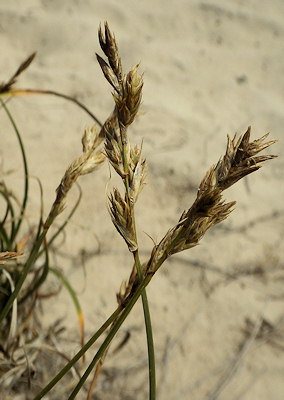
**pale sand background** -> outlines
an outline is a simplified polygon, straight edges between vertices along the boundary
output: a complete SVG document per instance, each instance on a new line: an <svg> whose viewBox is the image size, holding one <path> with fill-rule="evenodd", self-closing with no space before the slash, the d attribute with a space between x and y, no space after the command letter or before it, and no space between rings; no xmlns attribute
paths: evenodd
<svg viewBox="0 0 284 400"><path fill-rule="evenodd" d="M283 154L284 100L284 4L283 0L139 1L30 0L26 1L0 0L0 16L1 80L7 79L23 59L34 50L38 52L36 60L19 80L18 87L54 89L79 97L103 122L112 108L110 88L104 79L95 58L95 51L100 52L97 37L99 22L107 20L116 34L125 70L140 61L145 81L142 113L130 131L132 143L144 141L144 151L149 165L148 182L137 206L137 217L143 257L147 259L152 243L147 234L157 241L177 220L182 210L190 206L200 181L207 168L223 154L228 133L242 132L251 124L254 139L269 131L279 142L273 148L274 153ZM261 170L239 183L225 194L227 200L237 200L236 210L227 221L206 236L199 247L173 258L159 272L148 288L156 344L159 400L198 399L243 400L284 400L284 326L283 215L283 157L279 157ZM115 306L115 294L122 279L127 278L131 267L131 259L122 240L112 226L106 209L105 188L110 171L106 165L94 175L84 177L80 182L84 195L80 208L67 230L66 242L59 248L62 254L54 262L61 266L78 292L85 312L87 336L95 331ZM54 197L54 191L67 165L80 151L81 133L92 122L85 114L71 104L57 98L37 97L13 99L10 106L23 135L29 157L30 174L40 178L43 188L46 213ZM142 312L139 304L124 326L120 337L130 329L131 341L116 355L108 358L106 365L110 378L103 377L99 383L100 399L147 399L147 365ZM262 317L281 330L277 348L271 342L272 334L264 340L255 340L232 371L232 363L245 339L243 331L247 317L255 323ZM15 187L21 183L21 163L16 142L5 116L1 111L1 156L4 160L4 170L15 169L8 181ZM65 336L78 342L78 331L75 313L69 298L63 289L59 297L46 302L44 318L46 325L56 317L65 316L68 330ZM256 267L263 268L265 274L240 277L232 280L207 268L218 268L223 271L250 270ZM29 219L36 218L39 201L37 185L33 183ZM218 384L231 370L232 378L217 397L211 396ZM87 253L85 281L80 254L82 248ZM76 194L75 190L69 201L69 209Z"/></svg>

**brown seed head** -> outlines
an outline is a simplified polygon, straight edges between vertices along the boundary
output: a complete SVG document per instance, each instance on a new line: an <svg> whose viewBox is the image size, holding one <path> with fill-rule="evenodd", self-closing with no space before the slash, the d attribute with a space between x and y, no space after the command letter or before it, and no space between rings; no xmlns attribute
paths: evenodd
<svg viewBox="0 0 284 400"><path fill-rule="evenodd" d="M98 147L102 140L101 136L95 127L90 128L92 129L86 129L84 133L82 139L83 153L72 162L67 169L56 191L56 198L53 204L52 208L50 212L50 220L61 213L65 206L66 197L71 188L80 176L93 172L97 168L103 163L105 159L105 154L101 151L96 151L97 147Z"/></svg>
<svg viewBox="0 0 284 400"><path fill-rule="evenodd" d="M236 135L232 140L228 137L227 149L225 155L221 158L219 162L208 170L199 187L196 198L192 206L182 214L177 225L170 229L158 245L154 247L147 268L149 272L154 273L170 255L179 252L197 245L208 229L213 226L226 219L233 209L235 202L225 203L222 199L222 191L229 187L245 176L260 168L264 162L275 157L271 155L256 156L259 152L276 142L274 141L265 142L266 135L252 142L249 141L250 137L250 127L245 134L236 140Z"/></svg>
<svg viewBox="0 0 284 400"><path fill-rule="evenodd" d="M127 244L130 251L132 252L137 250L137 243L133 223L129 206L126 201L122 197L118 190L119 189L114 189L114 193L109 196L110 206L109 210L114 225L117 230L124 239Z"/></svg>
<svg viewBox="0 0 284 400"><path fill-rule="evenodd" d="M269 155L255 156L261 151L275 143L275 141L264 142L268 135L268 134L250 143L250 136L251 128L249 127L243 136L238 137L234 136L233 140L228 137L226 152L224 156L219 161L219 162L208 171L200 185L200 192L209 186L213 188L218 187L222 190L224 190L231 186L245 176L259 169L265 161L277 157L273 155Z"/></svg>
<svg viewBox="0 0 284 400"><path fill-rule="evenodd" d="M141 102L143 82L142 77L138 73L138 64L123 78L121 85L119 93L115 93L113 94L116 105L119 124L125 127L129 126L132 123L136 116Z"/></svg>
<svg viewBox="0 0 284 400"><path fill-rule="evenodd" d="M116 77L118 82L120 82L122 78L122 73L121 60L119 56L117 43L115 39L115 36L111 33L107 22L105 22L104 27L104 34L100 25L98 33L100 45L109 62L109 64L113 72Z"/></svg>

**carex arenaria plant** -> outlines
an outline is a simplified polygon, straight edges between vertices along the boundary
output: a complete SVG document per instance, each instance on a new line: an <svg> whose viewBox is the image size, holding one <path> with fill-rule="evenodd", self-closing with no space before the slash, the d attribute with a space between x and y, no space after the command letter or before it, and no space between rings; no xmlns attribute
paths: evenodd
<svg viewBox="0 0 284 400"><path fill-rule="evenodd" d="M92 397L96 381L111 343L117 332L127 317L140 296L142 297L147 337L149 366L149 399L154 400L156 395L154 347L149 307L145 289L164 262L172 255L196 246L209 229L227 218L235 206L235 202L226 202L223 197L224 190L235 184L239 180L257 170L275 155L259 155L261 151L272 145L275 141L266 141L267 135L252 141L250 137L251 131L250 126L245 133L232 139L228 137L227 146L224 156L206 172L200 184L193 204L187 207L177 220L176 224L168 229L163 238L153 248L147 259L141 264L139 242L136 229L135 205L145 184L146 162L142 154L142 146L132 145L130 141L128 131L138 114L142 96L143 80L138 64L126 74L123 70L116 40L106 23L99 30L99 41L104 56L97 55L98 62L106 79L112 87L114 104L109 117L101 126L99 130L94 128L85 132L83 139L83 153L68 168L57 190L56 198L43 228L38 244L33 251L38 252L48 229L64 207L67 194L79 176L92 171L100 165L105 157L123 182L123 190L114 187L108 198L108 209L115 228L124 240L133 258L133 265L127 282L123 282L117 294L118 307L101 327L52 380L41 391L33 400L39 400L52 389L55 385L87 351L103 333L107 331L105 338L84 373L68 398L74 399L91 373L95 370L89 390L88 399ZM5 317L18 294L19 284L17 284L12 298L0 314ZM28 259L28 265L34 262L36 256L33 252ZM3 89L12 91L9 83ZM103 151L97 147L104 141ZM14 257L12 253L6 257ZM5 255L1 255L3 263Z"/></svg>

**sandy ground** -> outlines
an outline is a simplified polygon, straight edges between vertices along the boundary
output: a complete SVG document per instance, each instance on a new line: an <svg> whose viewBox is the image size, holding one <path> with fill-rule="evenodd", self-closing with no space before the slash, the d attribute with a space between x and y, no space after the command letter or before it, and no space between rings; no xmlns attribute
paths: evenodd
<svg viewBox="0 0 284 400"><path fill-rule="evenodd" d="M192 203L199 183L205 172L224 152L227 134L241 133L251 124L253 139L268 132L279 141L273 148L273 153L283 154L284 98L284 2L280 0L214 0L142 1L120 0L43 0L11 1L0 0L0 15L1 81L7 79L26 56L37 50L36 60L20 79L16 86L57 90L81 99L103 121L113 108L110 87L104 79L95 58L95 51L100 52L97 37L98 24L107 19L117 38L125 70L140 61L145 80L143 100L140 116L131 129L131 142L140 144L143 137L143 148L148 164L147 184L137 205L137 217L142 258L146 260L153 245L151 239L158 241ZM236 209L227 221L207 234L200 246L175 257L165 264L148 288L156 346L158 394L158 400L268 400L284 400L284 333L283 194L283 156L225 192L226 200L237 200ZM128 277L132 262L125 245L113 227L106 209L106 182L111 187L115 178L109 182L109 168L106 164L97 172L80 180L84 198L66 233L66 238L53 262L62 267L78 293L86 317L86 337L95 331L116 306L115 295L122 280ZM74 105L52 97L31 96L14 99L9 104L23 135L29 158L30 174L39 178L44 188L44 200L46 214L54 197L54 191L67 165L80 151L80 141L83 130L92 123L91 119ZM123 350L108 358L105 368L108 374L103 375L98 385L98 399L147 399L147 361L142 309L138 304L121 330L119 338L130 332L131 338ZM63 289L58 298L45 301L43 318L46 325L63 315L67 330L65 337L74 339L72 353L79 347L78 330L76 315L69 297ZM20 188L22 178L20 157L15 138L5 116L1 111L1 155L5 171L14 170L9 177L10 184ZM39 204L39 190L34 180L30 197L29 220L36 220ZM67 211L71 208L77 194L75 189L69 199ZM265 320L255 336L261 319Z"/></svg>

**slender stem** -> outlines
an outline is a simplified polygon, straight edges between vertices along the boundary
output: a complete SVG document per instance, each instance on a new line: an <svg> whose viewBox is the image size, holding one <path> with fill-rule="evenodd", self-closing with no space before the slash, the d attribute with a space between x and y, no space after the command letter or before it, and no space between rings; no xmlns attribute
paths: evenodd
<svg viewBox="0 0 284 400"><path fill-rule="evenodd" d="M11 238L11 242L13 245L13 242L16 237L21 225L25 211L28 197L29 182L28 177L28 168L25 150L21 136L16 124L11 114L4 101L0 98L1 103L14 129L18 140L22 156L25 177L24 182L24 194L20 212L19 220L15 228L12 233Z"/></svg>
<svg viewBox="0 0 284 400"><path fill-rule="evenodd" d="M13 292L10 295L8 300L4 307L1 311L0 316L0 325L4 319L7 315L12 306L14 301L17 297L22 286L28 274L31 267L34 263L37 257L37 255L41 245L42 244L47 232L46 228L41 234L38 239L33 248L28 259L25 264L22 272Z"/></svg>
<svg viewBox="0 0 284 400"><path fill-rule="evenodd" d="M0 316L0 325L10 310L12 306L14 301L17 297L28 274L31 268L34 264L36 260L41 246L43 242L50 227L54 221L57 215L52 207L50 212L43 227L43 229L41 233L34 244L29 256L25 264L22 272L16 284L14 291L10 295L4 307L1 311Z"/></svg>
<svg viewBox="0 0 284 400"><path fill-rule="evenodd" d="M45 387L33 400L38 400L42 399L44 395L48 393L56 384L74 365L86 352L95 342L102 334L108 327L118 316L121 312L121 307L118 307L113 313L105 322L100 328L78 352L62 369Z"/></svg>
<svg viewBox="0 0 284 400"><path fill-rule="evenodd" d="M11 251L12 249L11 243L7 233L1 223L0 228L0 236L2 244L2 247L1 251L5 250L6 251ZM5 243L5 247L4 245L3 243Z"/></svg>
<svg viewBox="0 0 284 400"><path fill-rule="evenodd" d="M12 89L7 92L4 92L3 95L17 96L18 95L37 94L41 94L52 95L63 98L74 103L85 111L101 128L103 126L101 122L99 120L85 105L75 98L71 96L55 91L51 90L33 89Z"/></svg>
<svg viewBox="0 0 284 400"><path fill-rule="evenodd" d="M0 195L2 195L5 200L7 205L6 210L5 216L4 217L0 224L0 233L1 241L2 239L5 243L5 250L8 251L12 251L13 249L13 244L11 240L11 237L13 234L15 226L14 219L14 211L12 203L9 197L9 193L7 191L5 186L4 185L5 190L0 190ZM6 228L5 227L5 222L10 212L11 216L11 233L9 237L9 235Z"/></svg>
<svg viewBox="0 0 284 400"><path fill-rule="evenodd" d="M141 294L143 307L144 316L146 332L147 339L148 355L149 380L149 399L154 400L156 397L156 380L155 357L155 351L152 328L150 312L146 289L144 289ZM141 283L143 280L143 274L138 252L137 250L134 254L135 263L139 280Z"/></svg>
<svg viewBox="0 0 284 400"><path fill-rule="evenodd" d="M95 366L102 356L107 349L120 327L125 320L135 304L143 291L150 281L153 275L147 275L139 285L132 297L128 300L127 304L122 312L113 325L107 336L97 352L80 380L67 400L73 400L76 396L80 390ZM33 400L38 400L42 397L37 397Z"/></svg>
<svg viewBox="0 0 284 400"><path fill-rule="evenodd" d="M23 302L35 292L45 281L48 275L50 269L49 264L49 256L48 247L45 239L44 242L45 261L42 267L42 272L40 276L35 282L32 287L29 286L27 291L24 296L21 297L18 301L19 304Z"/></svg>

